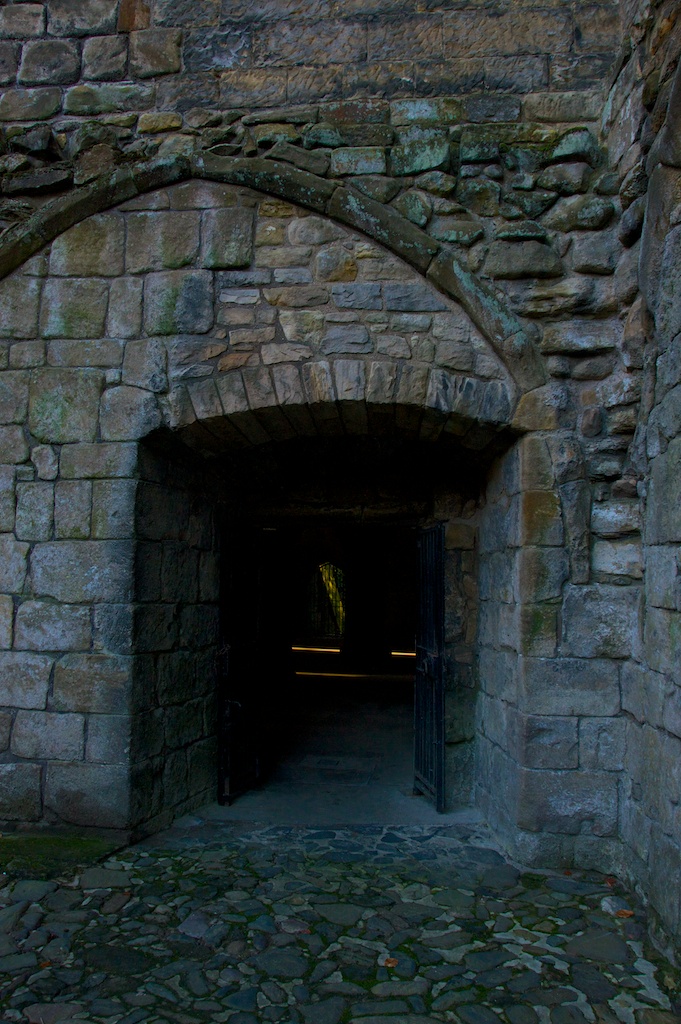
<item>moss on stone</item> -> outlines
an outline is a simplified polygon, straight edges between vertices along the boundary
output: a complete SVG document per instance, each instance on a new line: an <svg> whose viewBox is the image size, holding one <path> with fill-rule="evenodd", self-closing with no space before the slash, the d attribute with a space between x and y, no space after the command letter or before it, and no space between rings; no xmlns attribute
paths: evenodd
<svg viewBox="0 0 681 1024"><path fill-rule="evenodd" d="M19 833L0 836L0 883L25 878L47 879L65 873L75 873L84 867L94 864L121 846L120 840L98 836L86 836L76 833Z"/></svg>

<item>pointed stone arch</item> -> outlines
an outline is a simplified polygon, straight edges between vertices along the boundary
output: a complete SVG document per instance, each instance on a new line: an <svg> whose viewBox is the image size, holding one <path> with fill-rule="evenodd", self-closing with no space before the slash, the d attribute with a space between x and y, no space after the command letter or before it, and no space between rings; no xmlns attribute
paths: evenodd
<svg viewBox="0 0 681 1024"><path fill-rule="evenodd" d="M438 289L461 306L501 359L521 393L533 390L546 382L546 374L539 351L521 321L507 308L494 291L463 264L455 249L432 238L393 209L345 186L271 159L179 154L122 168L66 195L46 203L25 222L10 228L0 238L0 279L8 275L69 228L98 213L150 191L196 178L245 186L281 198L362 232L411 265Z"/></svg>

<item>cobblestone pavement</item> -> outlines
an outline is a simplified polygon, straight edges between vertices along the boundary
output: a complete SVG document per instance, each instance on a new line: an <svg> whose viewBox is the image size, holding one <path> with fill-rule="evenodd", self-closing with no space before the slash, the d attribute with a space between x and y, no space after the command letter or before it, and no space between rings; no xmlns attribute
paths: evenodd
<svg viewBox="0 0 681 1024"><path fill-rule="evenodd" d="M580 1024L583 1020L617 1024L670 1024L679 1020L674 970L644 944L645 920L642 909L624 899L615 880L592 874L521 874L497 852L483 826L310 828L214 823L188 817L170 830L61 882L19 881L0 891L0 1002L3 1020L51 1024L58 1021L106 1022L110 1024L222 1021L249 1024L271 1021L286 1024L424 1024L436 1020L467 1024Z"/></svg>

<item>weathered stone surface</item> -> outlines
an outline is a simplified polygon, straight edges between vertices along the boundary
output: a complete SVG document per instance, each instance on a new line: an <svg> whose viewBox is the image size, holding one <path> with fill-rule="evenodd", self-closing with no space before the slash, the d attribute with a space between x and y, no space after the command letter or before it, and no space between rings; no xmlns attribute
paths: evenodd
<svg viewBox="0 0 681 1024"><path fill-rule="evenodd" d="M202 217L202 237L201 256L204 267L218 269L244 267L250 266L253 254L253 232L254 222L252 210L235 208L227 210L206 211Z"/></svg>
<svg viewBox="0 0 681 1024"><path fill-rule="evenodd" d="M116 0L81 0L77 5L70 0L50 0L48 23L48 32L55 36L87 36L116 31L117 5Z"/></svg>
<svg viewBox="0 0 681 1024"><path fill-rule="evenodd" d="M646 521L646 541L653 544L681 542L681 438L676 438L670 442L666 452L660 454L653 460L651 474Z"/></svg>
<svg viewBox="0 0 681 1024"><path fill-rule="evenodd" d="M124 766L85 764L50 764L47 769L45 795L45 805L63 820L72 824L124 828L129 824L129 784L128 769Z"/></svg>
<svg viewBox="0 0 681 1024"><path fill-rule="evenodd" d="M0 282L0 337L5 338L18 339L35 337L37 333L38 314L40 299L41 283L38 279L15 275Z"/></svg>
<svg viewBox="0 0 681 1024"><path fill-rule="evenodd" d="M340 147L332 151L329 171L332 176L345 176L375 174L386 174L386 162L385 149L381 147L365 146L367 147Z"/></svg>
<svg viewBox="0 0 681 1024"><path fill-rule="evenodd" d="M41 601L25 601L18 608L15 624L15 647L20 650L53 651L85 650L90 647L91 639L90 608L54 604Z"/></svg>
<svg viewBox="0 0 681 1024"><path fill-rule="evenodd" d="M41 817L42 809L41 788L41 778L42 770L39 764L1 764L0 769L0 805L3 809L4 818L14 821L27 822L36 821Z"/></svg>
<svg viewBox="0 0 681 1024"><path fill-rule="evenodd" d="M92 339L102 337L104 330L108 299L108 289L105 282L97 279L74 278L69 280L50 279L46 282L43 291L41 307L41 333L44 338L73 338Z"/></svg>
<svg viewBox="0 0 681 1024"><path fill-rule="evenodd" d="M10 535L1 535L0 540L0 590L13 593L20 593L23 588L27 570L27 558L29 545L16 540Z"/></svg>
<svg viewBox="0 0 681 1024"><path fill-rule="evenodd" d="M7 707L30 709L42 709L46 707L48 689L53 659L41 654L10 652L0 652L0 704Z"/></svg>
<svg viewBox="0 0 681 1024"><path fill-rule="evenodd" d="M180 71L181 65L181 32L176 29L156 28L130 32L130 68L133 77L142 79Z"/></svg>
<svg viewBox="0 0 681 1024"><path fill-rule="evenodd" d="M125 658L96 654L73 654L66 655L58 660L55 667L53 701L54 709L61 712L76 712L102 714L123 714L128 710L131 694L131 664Z"/></svg>
<svg viewBox="0 0 681 1024"><path fill-rule="evenodd" d="M84 749L84 719L82 715L74 714L57 714L39 711L18 711L12 735L12 753L19 757L34 759L43 759L69 761L82 760Z"/></svg>
<svg viewBox="0 0 681 1024"><path fill-rule="evenodd" d="M131 546L127 541L56 541L36 545L31 558L31 576L35 594L64 602L76 602L99 601L118 602L128 600L132 585Z"/></svg>
<svg viewBox="0 0 681 1024"><path fill-rule="evenodd" d="M373 351L373 343L366 328L362 326L352 325L339 325L328 329L322 339L321 346L322 353L326 355L361 353L367 353Z"/></svg>
<svg viewBox="0 0 681 1024"><path fill-rule="evenodd" d="M94 276L116 276L123 273L125 228L122 218L108 214L103 214L88 219L68 231L55 240L52 247L50 259L50 272L57 276L85 277Z"/></svg>
<svg viewBox="0 0 681 1024"><path fill-rule="evenodd" d="M23 85L45 85L68 84L78 80L80 72L80 53L76 44L68 40L36 40L27 43L24 47L17 81Z"/></svg>
<svg viewBox="0 0 681 1024"><path fill-rule="evenodd" d="M74 86L67 90L64 102L64 113L76 115L94 116L102 114L132 111L142 111L150 108L153 104L155 96L154 86L147 85L106 83L100 84L85 84Z"/></svg>
<svg viewBox="0 0 681 1024"><path fill-rule="evenodd" d="M127 219L126 269L131 273L178 268L191 264L199 252L199 216L193 212L142 212L131 214Z"/></svg>
<svg viewBox="0 0 681 1024"><path fill-rule="evenodd" d="M23 39L43 35L45 23L45 10L43 4L35 3L22 3L21 5L11 6L5 6L0 12L0 37Z"/></svg>
<svg viewBox="0 0 681 1024"><path fill-rule="evenodd" d="M509 746L519 763L529 768L542 769L576 769L579 764L578 719L574 717L562 716L515 715L510 726Z"/></svg>
<svg viewBox="0 0 681 1024"><path fill-rule="evenodd" d="M5 90L0 98L0 121L27 121L44 120L49 118L59 111L62 102L61 91L57 88L48 87L17 90L9 89ZM8 9L3 7L2 13Z"/></svg>
<svg viewBox="0 0 681 1024"><path fill-rule="evenodd" d="M604 197L575 195L567 198L561 199L555 205L543 218L542 223L548 228L565 232L576 230L596 230L605 227L612 219L614 215L614 208L611 200Z"/></svg>
<svg viewBox="0 0 681 1024"><path fill-rule="evenodd" d="M209 271L170 271L163 273L148 274L144 289L144 321L147 332L153 335L168 335L178 333L206 334L213 325L213 279Z"/></svg>
<svg viewBox="0 0 681 1024"><path fill-rule="evenodd" d="M615 659L627 657L635 646L639 631L638 619L640 596L637 591L626 588L596 585L589 587L566 587L563 611L563 648L566 655L590 658L609 657Z"/></svg>
<svg viewBox="0 0 681 1024"><path fill-rule="evenodd" d="M620 698L618 668L613 661L602 659L583 659L567 658L547 659L524 658L521 667L519 701L521 707L528 713L546 715L615 715L620 709Z"/></svg>
<svg viewBox="0 0 681 1024"><path fill-rule="evenodd" d="M124 78L128 50L126 38L122 35L114 35L89 38L83 44L83 76L86 80L103 81L114 81Z"/></svg>
<svg viewBox="0 0 681 1024"><path fill-rule="evenodd" d="M32 371L29 398L29 427L36 438L49 443L65 443L79 441L93 441L96 435L99 400L103 380L102 372L92 369L75 370L48 369Z"/></svg>
<svg viewBox="0 0 681 1024"><path fill-rule="evenodd" d="M574 318L569 321L547 325L540 343L542 351L547 354L585 355L610 351L618 347L622 334L621 323L616 320L581 320Z"/></svg>
<svg viewBox="0 0 681 1024"><path fill-rule="evenodd" d="M562 265L559 258L550 246L538 241L530 240L517 242L499 241L492 242L485 264L485 272L494 279L519 279L527 277L547 278L560 276L562 272Z"/></svg>
<svg viewBox="0 0 681 1024"><path fill-rule="evenodd" d="M552 832L571 834L580 834L585 827L594 835L612 835L616 832L618 811L617 780L612 774L592 772L556 772L521 769L519 775L519 826L532 831L540 831L548 828Z"/></svg>
<svg viewBox="0 0 681 1024"><path fill-rule="evenodd" d="M125 385L108 389L102 398L100 414L100 427L102 440L117 441L134 440L143 437L161 424L161 414L155 395L147 390Z"/></svg>

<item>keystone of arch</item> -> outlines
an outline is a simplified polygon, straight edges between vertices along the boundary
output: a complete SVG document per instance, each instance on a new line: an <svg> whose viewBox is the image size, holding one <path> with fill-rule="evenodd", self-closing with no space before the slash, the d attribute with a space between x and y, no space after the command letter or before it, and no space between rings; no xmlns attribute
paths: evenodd
<svg viewBox="0 0 681 1024"><path fill-rule="evenodd" d="M284 199L356 229L384 246L428 278L437 288L457 302L490 343L523 394L544 384L547 379L539 351L520 320L507 309L496 293L465 266L453 248L434 239L394 210L334 180L325 179L281 162L265 158L220 157L209 154L189 156L184 152L121 168L44 205L26 221L7 230L0 237L0 278L5 277L63 232L91 216L152 190L195 178L246 186Z"/></svg>

